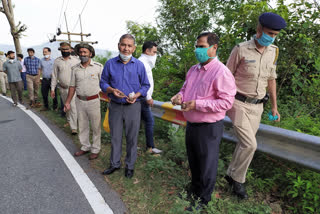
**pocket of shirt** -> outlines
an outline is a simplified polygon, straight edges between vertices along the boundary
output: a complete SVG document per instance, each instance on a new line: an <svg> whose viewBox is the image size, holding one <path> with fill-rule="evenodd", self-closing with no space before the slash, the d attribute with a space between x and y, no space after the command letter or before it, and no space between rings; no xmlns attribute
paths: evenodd
<svg viewBox="0 0 320 214"><path fill-rule="evenodd" d="M204 81L201 81L197 89L197 95L202 97L206 97L210 95L211 95L212 92L210 92L212 81L206 80L202 80Z"/></svg>
<svg viewBox="0 0 320 214"><path fill-rule="evenodd" d="M93 80L97 80L98 79L98 75L96 74L90 74L90 79Z"/></svg>
<svg viewBox="0 0 320 214"><path fill-rule="evenodd" d="M76 82L81 82L85 79L84 75L79 73L80 74L76 74L75 78Z"/></svg>
<svg viewBox="0 0 320 214"><path fill-rule="evenodd" d="M251 63L249 62L245 64L246 66L246 72L244 74L245 76L250 77L256 77L257 73L258 73L257 70L257 65L255 63Z"/></svg>

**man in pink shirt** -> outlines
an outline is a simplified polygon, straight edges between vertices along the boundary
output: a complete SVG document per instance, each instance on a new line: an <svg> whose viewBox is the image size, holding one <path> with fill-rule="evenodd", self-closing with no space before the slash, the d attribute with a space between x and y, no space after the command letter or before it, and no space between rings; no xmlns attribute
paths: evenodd
<svg viewBox="0 0 320 214"><path fill-rule="evenodd" d="M200 63L192 66L188 72L183 86L178 94L171 98L171 102L175 105L181 105L184 116L187 121L186 136L186 144L187 154L192 176L191 189L190 193L200 199L200 205L195 209L200 209L208 203L211 199L211 195L215 186L218 162L219 146L223 132L223 121L227 110L231 109L234 101L234 97L236 93L236 87L234 77L227 67L217 59L216 55L219 39L217 34L206 32L199 35L197 39L195 54L197 59ZM192 211L192 206L187 209Z"/></svg>

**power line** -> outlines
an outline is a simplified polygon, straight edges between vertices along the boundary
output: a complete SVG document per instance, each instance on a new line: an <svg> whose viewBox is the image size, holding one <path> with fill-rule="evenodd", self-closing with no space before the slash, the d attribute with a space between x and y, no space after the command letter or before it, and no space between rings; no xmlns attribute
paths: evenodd
<svg viewBox="0 0 320 214"><path fill-rule="evenodd" d="M80 14L78 19L77 20L77 21L72 30L73 33L75 29L80 20L80 18L88 2L88 0L86 0L86 1Z"/></svg>
<svg viewBox="0 0 320 214"><path fill-rule="evenodd" d="M62 3L60 12L59 19L57 26L58 27L59 27L61 19L62 12L64 4L64 0L63 1L63 3Z"/></svg>
<svg viewBox="0 0 320 214"><path fill-rule="evenodd" d="M70 0L68 0L66 6L64 13L65 11L66 13L68 6Z"/></svg>

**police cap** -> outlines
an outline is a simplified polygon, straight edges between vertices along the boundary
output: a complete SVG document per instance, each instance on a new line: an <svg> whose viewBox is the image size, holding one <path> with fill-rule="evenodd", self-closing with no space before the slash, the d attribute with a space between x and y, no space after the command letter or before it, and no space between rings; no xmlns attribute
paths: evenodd
<svg viewBox="0 0 320 214"><path fill-rule="evenodd" d="M79 55L79 51L81 48L85 48L89 50L90 51L92 55L91 57L92 59L95 55L95 51L94 48L90 45L86 43L79 43L81 44L77 44L74 48L75 51L77 55Z"/></svg>
<svg viewBox="0 0 320 214"><path fill-rule="evenodd" d="M276 31L280 31L282 29L286 27L286 21L279 15L271 12L267 12L262 14L259 16L259 21L262 26Z"/></svg>
<svg viewBox="0 0 320 214"><path fill-rule="evenodd" d="M4 52L2 51L0 51L0 55L4 55Z"/></svg>

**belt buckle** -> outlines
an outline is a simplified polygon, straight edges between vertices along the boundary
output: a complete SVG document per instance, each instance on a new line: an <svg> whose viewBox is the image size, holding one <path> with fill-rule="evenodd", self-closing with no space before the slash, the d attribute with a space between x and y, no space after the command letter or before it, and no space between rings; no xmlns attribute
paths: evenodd
<svg viewBox="0 0 320 214"><path fill-rule="evenodd" d="M257 103L257 99L255 98L246 97L245 101L246 103L255 104Z"/></svg>
<svg viewBox="0 0 320 214"><path fill-rule="evenodd" d="M79 98L82 100L86 101L87 99L87 97L85 96L80 96L79 94Z"/></svg>

